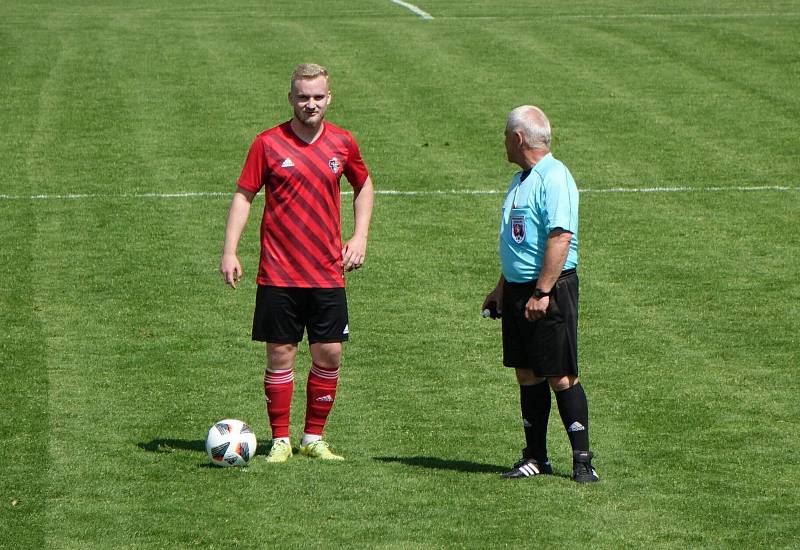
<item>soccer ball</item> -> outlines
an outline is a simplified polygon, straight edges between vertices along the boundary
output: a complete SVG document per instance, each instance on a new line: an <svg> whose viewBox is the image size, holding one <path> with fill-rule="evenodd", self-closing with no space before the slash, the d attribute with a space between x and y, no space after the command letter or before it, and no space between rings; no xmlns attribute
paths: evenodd
<svg viewBox="0 0 800 550"><path fill-rule="evenodd" d="M206 441L206 451L211 461L215 465L224 467L237 466L246 466L255 454L257 442L254 432L246 423L236 419L225 419L217 422L209 429Z"/></svg>

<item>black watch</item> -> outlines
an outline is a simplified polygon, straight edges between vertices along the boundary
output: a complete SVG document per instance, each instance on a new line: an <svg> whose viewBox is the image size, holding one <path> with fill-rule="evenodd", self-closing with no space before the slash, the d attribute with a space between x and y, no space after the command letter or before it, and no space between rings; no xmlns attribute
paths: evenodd
<svg viewBox="0 0 800 550"><path fill-rule="evenodd" d="M537 287L533 292L533 296L538 299L543 297L547 297L551 296L553 291L552 290L547 292L546 292L541 289Z"/></svg>

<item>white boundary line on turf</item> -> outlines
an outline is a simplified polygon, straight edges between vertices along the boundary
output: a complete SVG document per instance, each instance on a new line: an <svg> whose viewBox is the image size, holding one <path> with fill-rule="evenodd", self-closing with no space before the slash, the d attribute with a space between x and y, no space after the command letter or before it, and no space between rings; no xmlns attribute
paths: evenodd
<svg viewBox="0 0 800 550"><path fill-rule="evenodd" d="M538 14L534 17L540 20L582 20L586 19L599 20L605 19L610 20L648 20L671 19L741 19L764 18L787 17L792 18L800 16L800 12L755 12L753 13L675 13L657 14L653 13L623 14L552 14L548 15ZM450 16L439 16L439 19L480 19L491 20L504 18L504 16L496 15L454 15ZM533 18L520 15L515 19L522 20Z"/></svg>
<svg viewBox="0 0 800 550"><path fill-rule="evenodd" d="M94 199L148 199L193 198L216 197L232 197L233 191L228 192L195 192L149 193L102 194L60 194L50 195L46 194L25 196L0 194L0 201L71 200ZM712 187L667 187L627 188L621 187L600 189L596 188L588 188L578 189L582 193L600 194L645 193L710 193L733 192L785 192L800 191L800 187L794 186L734 186L730 187L714 186ZM414 196L493 195L504 194L505 190L441 190L419 191L384 190L379 189L374 192L378 195L393 196ZM353 191L343 191L342 194L351 195Z"/></svg>
<svg viewBox="0 0 800 550"><path fill-rule="evenodd" d="M401 0L389 0L395 4L401 6L407 9L417 15L423 19L428 20L434 19L433 16L416 6L412 4L405 2Z"/></svg>
<svg viewBox="0 0 800 550"><path fill-rule="evenodd" d="M755 12L753 13L694 13L650 14L646 13L634 14L601 14L597 15L579 14L570 15L568 14L550 16L554 18L569 19L690 19L694 18L701 19L741 19L769 17L795 17L800 15L798 12Z"/></svg>
<svg viewBox="0 0 800 550"><path fill-rule="evenodd" d="M741 192L774 191L784 192L793 191L800 191L800 187L784 186L741 186L727 187L718 186L714 187L702 187L698 188L688 187L664 187L642 188L618 188L596 189L578 189L582 192L593 193L680 193L703 192Z"/></svg>

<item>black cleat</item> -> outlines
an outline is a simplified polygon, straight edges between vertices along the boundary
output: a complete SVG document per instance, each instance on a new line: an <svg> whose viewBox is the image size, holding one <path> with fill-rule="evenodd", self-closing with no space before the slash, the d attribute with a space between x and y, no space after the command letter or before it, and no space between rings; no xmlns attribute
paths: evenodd
<svg viewBox="0 0 800 550"><path fill-rule="evenodd" d="M548 475L553 473L553 471L549 460L546 460L541 463L534 459L528 458L523 458L515 464L510 471L501 474L502 478L510 479L523 478L539 475Z"/></svg>
<svg viewBox="0 0 800 550"><path fill-rule="evenodd" d="M600 481L596 471L592 466L591 461L593 454L591 451L573 451L573 480L579 483L588 483Z"/></svg>

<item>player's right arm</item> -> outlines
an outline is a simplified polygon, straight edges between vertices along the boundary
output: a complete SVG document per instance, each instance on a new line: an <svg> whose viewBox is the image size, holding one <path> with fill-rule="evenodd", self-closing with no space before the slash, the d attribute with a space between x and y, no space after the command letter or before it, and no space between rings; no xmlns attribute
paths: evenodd
<svg viewBox="0 0 800 550"><path fill-rule="evenodd" d="M239 186L234 194L229 210L226 226L222 256L219 269L226 283L235 289L237 282L241 279L243 272L237 254L238 245L248 218L251 205L256 194Z"/></svg>

